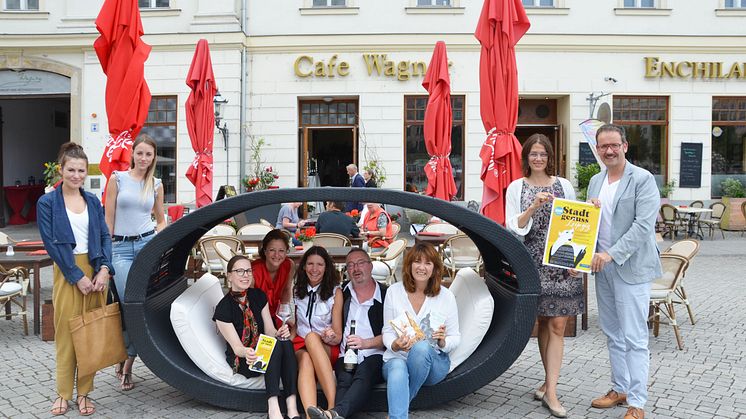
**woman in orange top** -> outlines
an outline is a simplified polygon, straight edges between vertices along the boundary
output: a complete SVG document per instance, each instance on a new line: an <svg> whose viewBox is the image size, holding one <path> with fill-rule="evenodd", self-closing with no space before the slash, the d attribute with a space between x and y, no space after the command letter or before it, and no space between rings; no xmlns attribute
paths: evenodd
<svg viewBox="0 0 746 419"><path fill-rule="evenodd" d="M295 276L295 265L287 256L289 245L287 236L280 229L275 229L266 234L259 250L260 259L255 260L251 263L255 283L254 287L262 290L267 296L270 312L277 328L281 326L281 321L275 314L280 303L289 303L292 298L293 277Z"/></svg>
<svg viewBox="0 0 746 419"><path fill-rule="evenodd" d="M365 220L363 224L363 232L360 234L366 237L369 248L386 248L392 241L392 223L389 216L379 203L367 203L368 212L366 213Z"/></svg>

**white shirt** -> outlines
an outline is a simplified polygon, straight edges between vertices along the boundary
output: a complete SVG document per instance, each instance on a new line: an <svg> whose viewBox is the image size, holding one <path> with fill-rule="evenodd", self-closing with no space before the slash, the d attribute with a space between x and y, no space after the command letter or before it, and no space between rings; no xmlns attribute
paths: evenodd
<svg viewBox="0 0 746 419"><path fill-rule="evenodd" d="M314 287L307 286L308 293L304 299L293 298L296 308L297 335L304 338L311 331L319 333L332 325L332 311L334 303L334 296L338 287L335 287L330 298L326 300L321 300L319 295L314 295L314 303L311 311L309 312L309 305L311 292L316 293L321 284ZM309 313L311 317L310 322L308 317Z"/></svg>
<svg viewBox="0 0 746 419"><path fill-rule="evenodd" d="M358 299L355 290L351 283L347 284L346 289L350 290L351 297L347 321L344 327L343 336L340 346L340 358L344 357L344 352L346 347L347 337L350 333L350 324L352 319L356 321L356 335L363 339L370 339L375 337L370 322L368 314L369 309L373 306L374 301L382 302L380 286L376 281L375 288L373 297L361 303ZM357 354L358 358L358 364L362 363L365 358L377 354L384 354L383 350L376 348L359 349Z"/></svg>
<svg viewBox="0 0 746 419"><path fill-rule="evenodd" d="M67 215L71 225L76 244L72 254L84 254L88 252L88 243L89 221L88 213L87 208L80 214L73 212L66 208Z"/></svg>
<svg viewBox="0 0 746 419"><path fill-rule="evenodd" d="M427 337L434 331L430 328L423 327L423 320L428 319L431 312L440 313L445 320L446 339L444 348L437 348L444 352L449 353L459 345L460 339L457 304L454 296L449 289L441 286L439 294L433 297L427 296L419 312L415 312L409 300L402 282L397 282L388 288L384 306L383 342L386 348L383 357L384 362L394 358L407 359L408 351L391 351L391 346L397 335L389 322L407 311L411 314L415 321L419 324Z"/></svg>
<svg viewBox="0 0 746 419"><path fill-rule="evenodd" d="M611 238L611 226L613 215L613 203L620 181L620 179L610 184L609 183L607 174L602 183L598 198L601 203L601 216L598 239L598 252L604 252L612 247Z"/></svg>

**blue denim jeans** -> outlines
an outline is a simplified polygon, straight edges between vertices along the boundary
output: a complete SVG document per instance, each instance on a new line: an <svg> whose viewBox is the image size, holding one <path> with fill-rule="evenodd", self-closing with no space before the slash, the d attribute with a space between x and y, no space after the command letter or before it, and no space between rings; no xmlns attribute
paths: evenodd
<svg viewBox="0 0 746 419"><path fill-rule="evenodd" d="M449 355L432 347L427 341L423 340L415 344L410 350L406 360L398 358L391 359L384 363L383 375L387 383L387 389L388 411L390 419L400 419L408 417L409 406L410 402L417 394L420 388L424 385L428 386L436 384L444 379L449 372L450 364Z"/></svg>
<svg viewBox="0 0 746 419"><path fill-rule="evenodd" d="M120 241L112 243L112 262L115 272L114 279L116 288L120 302L125 302L125 297L126 283L130 268L135 258L141 250L155 235L151 235L134 241ZM127 331L123 331L124 341L127 351L128 356L135 357L137 354L133 344L130 341Z"/></svg>

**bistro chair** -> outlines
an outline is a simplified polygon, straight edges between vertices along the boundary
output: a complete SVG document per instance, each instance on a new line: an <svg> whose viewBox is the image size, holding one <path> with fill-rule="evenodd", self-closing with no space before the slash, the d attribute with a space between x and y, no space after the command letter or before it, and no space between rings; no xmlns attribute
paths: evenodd
<svg viewBox="0 0 746 419"><path fill-rule="evenodd" d="M270 227L270 229L274 229L275 227L276 226L272 224L268 221L266 219L260 218L259 221L259 223L268 227Z"/></svg>
<svg viewBox="0 0 746 419"><path fill-rule="evenodd" d="M691 239L685 239L673 243L670 247L662 252L664 254L669 254L678 255L686 258L690 265L694 257L698 252L700 244L697 240ZM684 287L684 278L682 277L675 292L679 300L673 302L683 304L686 306L690 319L691 324L694 325L696 321ZM682 276L685 276L686 272L684 272Z"/></svg>
<svg viewBox="0 0 746 419"><path fill-rule="evenodd" d="M382 253L371 257L373 265L372 274L373 278L380 283L390 285L397 280L396 273L399 262L407 246L407 240L403 239L397 239L390 244Z"/></svg>
<svg viewBox="0 0 746 419"><path fill-rule="evenodd" d="M708 228L710 238L714 238L714 230L720 230L722 238L725 239L723 230L721 226L721 219L726 207L722 202L718 201L710 205L709 208L712 209L712 213L710 213L709 218L701 219L699 221L699 229Z"/></svg>
<svg viewBox="0 0 746 419"><path fill-rule="evenodd" d="M352 243L350 239L346 236L335 233L317 233L313 238L313 244L317 246L328 247L352 247Z"/></svg>
<svg viewBox="0 0 746 419"><path fill-rule="evenodd" d="M216 243L224 243L236 254L242 254L246 252L242 241L232 236L210 236L208 237L204 237L200 240L198 245L203 263L203 269L212 274L217 276L222 273L224 274L224 269L222 259L216 248Z"/></svg>
<svg viewBox="0 0 746 419"><path fill-rule="evenodd" d="M396 240L400 231L401 231L401 226L398 222L392 221L392 234L391 238L392 240Z"/></svg>
<svg viewBox="0 0 746 419"><path fill-rule="evenodd" d="M274 228L272 228L260 223L253 223L242 226L238 231L236 235L251 235L266 234Z"/></svg>
<svg viewBox="0 0 746 419"><path fill-rule="evenodd" d="M704 204L703 201L699 200L696 200L689 204L689 207L696 208L704 208Z"/></svg>
<svg viewBox="0 0 746 419"><path fill-rule="evenodd" d="M457 234L462 232L453 225L445 222L437 222L428 224L424 227L423 227L422 231L429 232L434 232L448 234Z"/></svg>
<svg viewBox="0 0 746 419"><path fill-rule="evenodd" d="M663 274L660 278L654 280L652 284L650 296L650 303L652 314L649 319L653 325L653 333L657 338L659 331L661 313L668 318L668 322L673 328L679 350L683 350L683 343L676 317L673 299L676 297L676 290L685 272L689 262L685 257L673 254L661 254L660 258L662 266ZM660 309L662 304L663 310Z"/></svg>
<svg viewBox="0 0 746 419"><path fill-rule="evenodd" d="M28 317L26 296L29 288L29 274L27 269L22 267L15 267L7 270L0 264L0 306L6 306L6 310L5 317L8 319L13 316L20 316L23 322L24 334L28 336L28 326L27 317ZM15 305L20 308L20 311L14 312L10 311L10 305Z"/></svg>
<svg viewBox="0 0 746 419"><path fill-rule="evenodd" d="M455 278L458 271L463 268L469 267L479 272L483 262L482 257L476 245L466 234L461 233L455 235L447 240L444 244L444 249L448 249L444 253L443 263L449 271L451 278Z"/></svg>
<svg viewBox="0 0 746 419"><path fill-rule="evenodd" d="M668 204L662 204L660 208L660 214L663 221L663 229L662 236L669 234L672 239L676 238L679 231L686 228L682 223L679 217L677 208L672 205Z"/></svg>
<svg viewBox="0 0 746 419"><path fill-rule="evenodd" d="M208 236L235 236L236 232L235 228L230 225L226 224L218 224L204 234L203 237Z"/></svg>

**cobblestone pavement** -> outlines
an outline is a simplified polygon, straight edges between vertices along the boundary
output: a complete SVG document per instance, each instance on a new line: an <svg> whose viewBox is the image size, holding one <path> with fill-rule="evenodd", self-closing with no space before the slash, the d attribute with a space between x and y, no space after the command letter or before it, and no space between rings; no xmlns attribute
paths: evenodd
<svg viewBox="0 0 746 419"><path fill-rule="evenodd" d="M727 233L727 240L706 240L688 272L686 284L698 323L690 325L684 307L677 307L685 348L677 351L674 335L670 327L662 325L659 337L650 336L651 362L648 404L645 409L649 416L659 418L687 418L702 417L733 418L746 417L746 373L743 367L746 337L746 289L743 285L746 268L746 240L737 233ZM54 394L54 344L43 342L36 336L24 336L18 319L0 320L0 417L48 417ZM96 390L91 394L98 407L97 417L197 418L262 417L266 415L226 411L192 400L154 376L139 360L134 369L135 389L123 394L110 367L96 376ZM548 418L548 412L532 399L532 393L542 380L542 370L535 339L532 339L514 365L500 377L470 396L428 410L413 412L414 418L524 418ZM589 286L589 330L578 330L578 337L566 339L565 357L559 385L560 398L571 417L622 417L626 409L599 410L590 407L590 400L610 389L609 370L605 340L598 326L593 284L592 280ZM51 298L51 267L43 272L43 298ZM386 413L376 412L357 415L366 418L384 418ZM69 416L78 416L72 403Z"/></svg>

